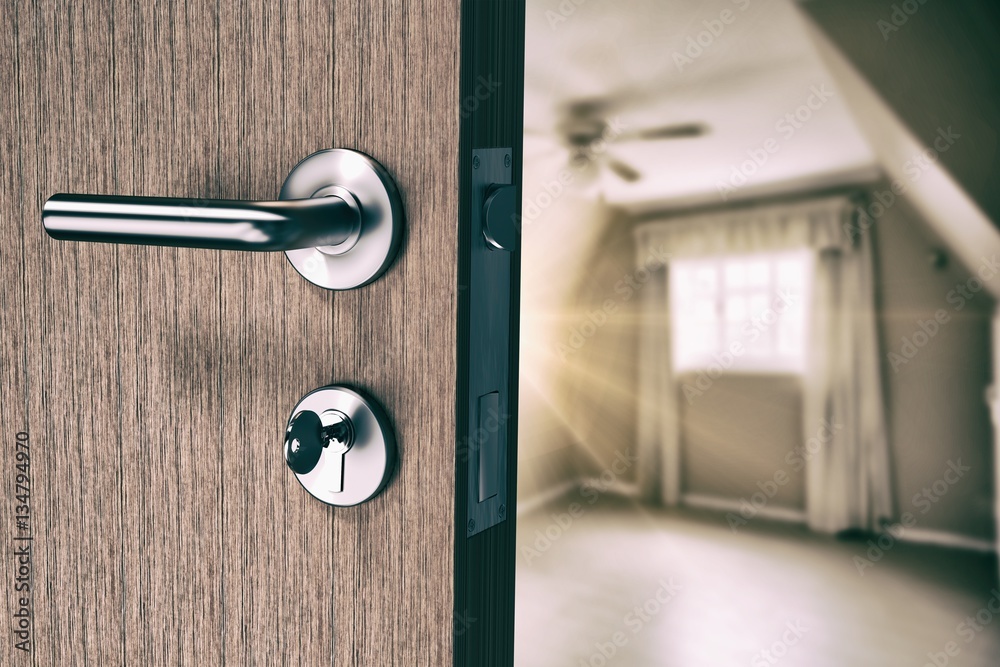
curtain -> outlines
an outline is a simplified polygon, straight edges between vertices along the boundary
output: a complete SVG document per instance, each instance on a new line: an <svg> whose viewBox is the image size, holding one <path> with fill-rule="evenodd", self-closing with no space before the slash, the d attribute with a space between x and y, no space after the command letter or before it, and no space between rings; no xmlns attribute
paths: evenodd
<svg viewBox="0 0 1000 667"><path fill-rule="evenodd" d="M804 380L804 445L807 449L806 505L808 525L815 531L834 532L850 529L876 530L892 516L892 504L888 444L874 307L874 284L870 240L867 233L857 236L853 244L819 253L814 280L810 333L813 344L809 367Z"/></svg>
<svg viewBox="0 0 1000 667"><path fill-rule="evenodd" d="M639 466L637 482L641 497L651 501L659 500L667 505L675 505L680 501L681 487L680 472L679 393L673 382L670 351L671 346L669 309L664 307L667 302L669 291L667 266L661 266L652 272L648 282L641 292L642 305L641 310L639 360L653 360L653 363L639 363L638 374L639 389L638 396L640 417L637 425ZM649 256L647 252L638 262L642 262Z"/></svg>
<svg viewBox="0 0 1000 667"><path fill-rule="evenodd" d="M802 447L806 448L806 514L810 527L829 533L850 528L874 529L892 513L889 461L874 305L874 284L869 231L857 233L851 214L857 204L844 195L800 203L731 209L685 216L644 224L635 229L639 262L654 248L672 259L703 256L808 249L814 253L813 297L810 312L810 355L803 383ZM643 493L670 506L679 503L682 495L679 390L672 371L666 301L669 263L644 292L640 341L639 450L646 476L639 481ZM658 483L648 471L658 471Z"/></svg>

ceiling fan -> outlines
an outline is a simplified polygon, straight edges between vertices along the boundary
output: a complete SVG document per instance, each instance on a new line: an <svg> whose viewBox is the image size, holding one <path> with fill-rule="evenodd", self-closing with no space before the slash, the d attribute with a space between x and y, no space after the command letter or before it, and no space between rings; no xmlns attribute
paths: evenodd
<svg viewBox="0 0 1000 667"><path fill-rule="evenodd" d="M569 155L569 166L581 180L593 180L602 168L606 168L624 181L632 183L642 179L642 173L624 161L614 156L611 149L611 144L639 141L657 141L700 137L708 132L707 126L697 122L677 123L654 127L636 129L622 126L609 114L622 106L622 101L611 98L582 98L560 105L557 109L557 119L553 129L547 131L536 128L525 128L525 134L552 138L553 134Z"/></svg>

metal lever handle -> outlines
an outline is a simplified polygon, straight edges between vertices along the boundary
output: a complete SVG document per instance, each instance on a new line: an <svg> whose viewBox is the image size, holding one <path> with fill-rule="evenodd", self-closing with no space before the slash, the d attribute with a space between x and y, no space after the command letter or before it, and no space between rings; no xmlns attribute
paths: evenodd
<svg viewBox="0 0 1000 667"><path fill-rule="evenodd" d="M315 153L296 165L286 180L278 201L266 202L68 194L55 194L44 204L42 217L45 230L53 238L60 240L253 251L285 251L290 263L308 280L327 289L348 289L373 281L390 265L399 245L402 232L402 205L394 183L383 167L367 155L346 149L335 149Z"/></svg>
<svg viewBox="0 0 1000 667"><path fill-rule="evenodd" d="M321 246L339 246L360 229L360 213L355 206L336 196L292 201L254 202L223 200L196 200L159 197L136 197L68 194L55 194L43 206L43 224L49 236L60 240L254 251L281 251Z"/></svg>

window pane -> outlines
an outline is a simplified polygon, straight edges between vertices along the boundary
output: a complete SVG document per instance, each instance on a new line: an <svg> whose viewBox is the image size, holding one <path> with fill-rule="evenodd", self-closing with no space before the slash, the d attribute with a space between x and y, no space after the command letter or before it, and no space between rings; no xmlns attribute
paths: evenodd
<svg viewBox="0 0 1000 667"><path fill-rule="evenodd" d="M743 288L746 284L746 263L740 259L731 259L723 262L726 285L726 289L735 288Z"/></svg>
<svg viewBox="0 0 1000 667"><path fill-rule="evenodd" d="M746 321L749 316L747 300L744 296L727 296L725 302L725 317L728 322L742 323Z"/></svg>
<svg viewBox="0 0 1000 667"><path fill-rule="evenodd" d="M705 265L696 270L696 281L694 285L694 289L697 293L707 295L715 292L717 288L717 271L715 266Z"/></svg>
<svg viewBox="0 0 1000 667"><path fill-rule="evenodd" d="M700 370L708 367L736 343L745 351L734 358L733 370L751 372L801 372L804 366L806 343L805 339L812 258L808 251L798 251L674 261L670 269L670 300L674 369L679 372Z"/></svg>
<svg viewBox="0 0 1000 667"><path fill-rule="evenodd" d="M789 289L800 293L805 286L807 266L809 257L806 253L794 253L779 260L776 264L777 288L782 289Z"/></svg>
<svg viewBox="0 0 1000 667"><path fill-rule="evenodd" d="M747 262L746 269L746 283L747 287L764 287L768 284L770 275L770 267L768 262L763 259L758 259Z"/></svg>
<svg viewBox="0 0 1000 667"><path fill-rule="evenodd" d="M749 300L749 309L750 317L760 318L769 307L769 299L767 293L754 293Z"/></svg>

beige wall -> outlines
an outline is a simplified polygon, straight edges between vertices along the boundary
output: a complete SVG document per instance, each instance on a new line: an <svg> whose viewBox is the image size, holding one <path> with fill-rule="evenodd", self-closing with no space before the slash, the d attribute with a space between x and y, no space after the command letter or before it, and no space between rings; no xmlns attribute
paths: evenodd
<svg viewBox="0 0 1000 667"><path fill-rule="evenodd" d="M958 284L967 281L971 273L954 260L941 270L932 266L928 255L941 244L903 199L890 208L874 225L881 310L879 321L896 500L900 511L914 511L919 528L942 530L979 538L993 537L992 429L984 395L991 376L990 317L992 302L982 291L957 312L947 296ZM911 360L894 370L886 355L900 352L905 338L920 330L918 322L931 318L942 308L951 318ZM914 501L914 495L941 478L950 461L959 461L972 469L923 515L927 501Z"/></svg>
<svg viewBox="0 0 1000 667"><path fill-rule="evenodd" d="M792 451L802 442L802 396L800 379L794 376L770 376L731 374L715 380L710 390L689 400L681 393L682 492L730 499L747 498L761 490L760 485L770 486L775 492L768 502L768 507L803 511L805 507L805 481L801 456ZM768 484L780 470L788 476L782 484L773 486ZM679 383L694 382L695 378L681 376Z"/></svg>
<svg viewBox="0 0 1000 667"><path fill-rule="evenodd" d="M608 390L601 375L604 366L591 358L592 353L605 354L621 337L608 335L617 328L617 319L599 332L596 346L588 337L577 347L575 333L587 327L590 300L599 298L583 285L592 274L591 258L606 256L604 242L610 231L624 229L621 221L612 210L583 197L570 187L551 199L541 195L556 177L540 169L535 173L526 165L523 233L518 469L518 502L529 502L600 469L598 461L609 442L594 442L603 425L582 407L602 402ZM632 422L625 404L608 405L603 413ZM634 437L630 430L622 431L619 442L630 442ZM620 245L628 241L628 234L616 241ZM619 263L630 264L633 258L629 255Z"/></svg>
<svg viewBox="0 0 1000 667"><path fill-rule="evenodd" d="M577 265L577 277L567 308L568 318L561 323L558 338L567 412L575 427L578 440L586 456L579 470L586 476L610 475L613 462L636 452L638 308L642 291L650 285L645 273L636 271L636 255L628 221L622 216L609 212L597 241ZM636 466L619 467L613 478L615 483L632 484L636 479Z"/></svg>

